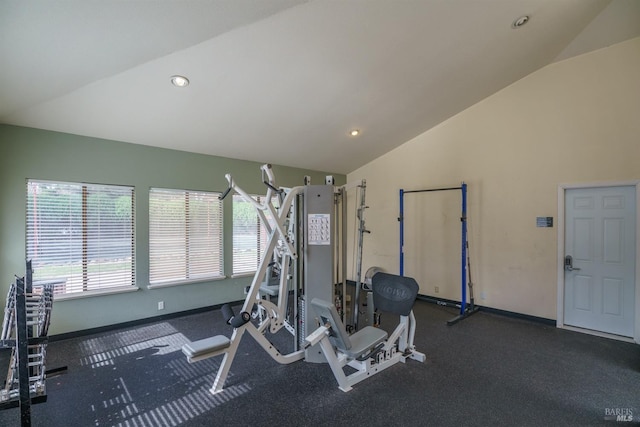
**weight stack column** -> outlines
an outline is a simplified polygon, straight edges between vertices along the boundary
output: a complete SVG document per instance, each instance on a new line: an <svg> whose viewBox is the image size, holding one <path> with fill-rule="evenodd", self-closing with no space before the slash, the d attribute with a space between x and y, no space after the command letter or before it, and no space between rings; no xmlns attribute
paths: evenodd
<svg viewBox="0 0 640 427"><path fill-rule="evenodd" d="M334 236L335 228L334 189L333 185L310 185L305 187L304 196L304 249L303 253L304 275L304 320L301 326L305 337L311 333L318 327L317 316L310 302L313 298L318 298L334 304L334 282L335 263ZM314 363L326 363L326 359L321 351L320 344L316 345L305 350L305 360Z"/></svg>

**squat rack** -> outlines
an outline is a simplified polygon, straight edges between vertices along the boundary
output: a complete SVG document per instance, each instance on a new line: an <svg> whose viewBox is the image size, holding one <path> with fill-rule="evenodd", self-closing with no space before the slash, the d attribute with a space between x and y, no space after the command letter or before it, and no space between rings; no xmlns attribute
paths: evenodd
<svg viewBox="0 0 640 427"><path fill-rule="evenodd" d="M461 276L461 300L459 307L459 315L447 322L448 325L452 325L478 311L478 307L474 306L473 285L470 276L470 271L467 270L470 263L468 251L467 224L467 184L463 181L459 187L450 187L415 190L399 189L400 213L398 219L400 226L400 264L399 275L404 277L404 198L405 194L430 192L451 191L461 190ZM469 289L470 302L467 306L467 285ZM445 305L450 305L446 302L438 301L438 304ZM467 284L467 275L469 272L469 281ZM457 308L458 305L454 304Z"/></svg>

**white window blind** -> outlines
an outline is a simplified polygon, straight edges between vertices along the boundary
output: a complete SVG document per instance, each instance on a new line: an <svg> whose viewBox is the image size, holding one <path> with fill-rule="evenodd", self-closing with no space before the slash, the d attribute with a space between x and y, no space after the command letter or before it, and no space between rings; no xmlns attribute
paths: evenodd
<svg viewBox="0 0 640 427"><path fill-rule="evenodd" d="M265 227L252 204L237 194L233 196L233 261L232 266L234 275L246 274L255 272L264 254L268 238L268 235ZM277 198L274 198L274 206L278 206ZM254 196L259 201L263 200L260 197ZM270 219L270 216L267 212L267 218Z"/></svg>
<svg viewBox="0 0 640 427"><path fill-rule="evenodd" d="M150 219L149 244L150 284L188 282L223 277L223 260L222 233L223 221L222 202L218 199L219 193L151 188L149 201Z"/></svg>
<svg viewBox="0 0 640 427"><path fill-rule="evenodd" d="M54 294L70 294L135 285L134 187L123 186L27 180L26 259L31 259L34 271L33 281L55 281Z"/></svg>

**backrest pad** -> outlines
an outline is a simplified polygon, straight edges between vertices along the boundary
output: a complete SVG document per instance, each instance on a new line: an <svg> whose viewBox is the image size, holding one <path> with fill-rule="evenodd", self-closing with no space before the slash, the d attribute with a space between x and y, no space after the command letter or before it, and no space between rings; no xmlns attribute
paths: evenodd
<svg viewBox="0 0 640 427"><path fill-rule="evenodd" d="M322 326L330 324L331 328L329 335L331 343L340 350L349 350L352 346L351 342L344 326L334 305L318 298L312 298L311 303L316 313L321 319Z"/></svg>
<svg viewBox="0 0 640 427"><path fill-rule="evenodd" d="M408 316L410 314L418 293L419 287L417 283L413 278L379 272L372 276L373 299L375 308L384 311L404 316Z"/></svg>

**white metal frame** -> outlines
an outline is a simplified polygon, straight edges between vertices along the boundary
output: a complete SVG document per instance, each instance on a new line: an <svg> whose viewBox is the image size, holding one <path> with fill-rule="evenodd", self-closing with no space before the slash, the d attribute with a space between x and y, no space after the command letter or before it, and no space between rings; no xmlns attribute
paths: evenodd
<svg viewBox="0 0 640 427"><path fill-rule="evenodd" d="M640 267L640 233L637 228L640 227L640 180L627 181L604 182L573 184L559 184L558 189L557 251L557 327L609 338L625 341L640 343L640 273L638 270ZM564 296L565 280L564 263L565 243L564 239L565 233L565 190L587 188L620 187L622 186L631 186L635 187L636 202L636 234L635 238L636 246L635 298L635 311L634 338L632 339L612 334L569 326L564 324Z"/></svg>
<svg viewBox="0 0 640 427"><path fill-rule="evenodd" d="M293 238L285 227L291 207L298 194L302 193L304 187L300 186L289 189L280 206L277 210L273 204L275 181L271 165L265 164L260 168L268 181L266 196L262 202L258 202L235 183L230 174L225 176L229 183L230 189L241 195L244 199L253 204L267 229L269 236L264 255L254 276L240 313L251 313L254 304L259 304L265 308L266 316L257 326L250 321L234 329L229 346L224 352L224 356L210 392L214 394L222 390L241 339L245 331L249 332L252 336L275 361L282 364L289 364L304 358L304 350L296 350L286 355L280 354L263 334L268 327L273 334L285 326L285 308L284 299L288 292L288 271L291 260L299 257L294 248ZM278 305L262 299L260 295L260 286L264 280L268 265L272 261L274 252L278 252L282 259ZM264 211L270 212L273 222L268 221Z"/></svg>
<svg viewBox="0 0 640 427"><path fill-rule="evenodd" d="M318 328L305 339L309 347L319 343L323 353L328 362L340 389L345 392L351 391L354 385L399 362L405 363L407 358L422 362L426 361L426 355L416 350L413 341L415 333L415 318L412 310L409 316L400 316L400 323L389 337L384 341L381 350L364 360L350 357L332 344L329 338L332 333L332 325L323 325ZM348 375L343 369L346 365L356 370Z"/></svg>
<svg viewBox="0 0 640 427"><path fill-rule="evenodd" d="M286 195L279 208L274 208L273 199L278 190L275 186L275 179L270 165L266 164L261 167L264 181L268 188L264 199L261 203L252 197L236 184L229 173L225 176L229 183L229 188L222 197L233 191L239 194L255 207L268 232L268 240L264 255L249 287L240 315L250 315L256 303L263 316L258 324L248 321L235 327L230 339L223 337L226 345L217 347L195 357L188 357L189 363L224 354L223 358L210 392L214 394L222 391L243 334L246 330L274 360L281 364L289 364L304 358L306 351L294 348L290 354L281 354L264 335L268 328L271 333L277 332L284 327L295 336L295 331L287 324L285 298L288 294L289 276L288 271L292 259L296 259L298 255L295 251L295 238L291 231L287 229L287 222L290 218L291 208L298 194L303 193L304 187L295 187L285 191ZM274 258L274 254L279 261L280 267L279 296L277 305L260 297L260 288L270 264ZM265 211L271 214L272 221L268 221ZM183 348L185 354L190 353Z"/></svg>

